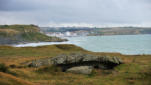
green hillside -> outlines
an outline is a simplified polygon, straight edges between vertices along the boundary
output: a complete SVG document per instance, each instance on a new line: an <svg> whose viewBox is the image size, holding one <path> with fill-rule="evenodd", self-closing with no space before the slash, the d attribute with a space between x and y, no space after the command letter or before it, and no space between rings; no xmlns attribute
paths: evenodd
<svg viewBox="0 0 151 85"><path fill-rule="evenodd" d="M35 42L49 42L53 41L56 42L63 41L65 40L55 37L51 37L44 35L46 34L41 33L39 27L34 25L0 25L0 44L15 44L20 43Z"/></svg>

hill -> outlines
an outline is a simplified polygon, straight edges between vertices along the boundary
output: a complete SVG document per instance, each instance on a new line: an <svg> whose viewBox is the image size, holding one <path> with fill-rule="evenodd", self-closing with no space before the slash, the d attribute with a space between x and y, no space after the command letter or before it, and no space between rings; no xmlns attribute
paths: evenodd
<svg viewBox="0 0 151 85"><path fill-rule="evenodd" d="M49 45L49 46L29 47L16 47L4 46L0 46L0 63L4 63L7 67L9 71L4 72L0 72L0 84L5 85L28 85L32 84L37 85L151 85L151 80L150 82L151 76L151 55L123 55L119 53L109 53L93 52L87 51L81 48L74 45ZM77 53L77 52L94 55L107 56L114 56L118 57L122 59L124 63L110 70L103 70L97 69L93 71L90 75L77 74L62 72L58 71L57 68L51 66L41 67L36 67L38 68L33 67L23 66L26 64L30 61L48 58L51 58L61 54L64 54ZM4 70L4 65L3 68ZM0 70L1 71L2 67Z"/></svg>
<svg viewBox="0 0 151 85"><path fill-rule="evenodd" d="M151 28L141 27L110 27L106 28L101 28L97 29L97 28L93 30L93 32L88 35L98 35L96 36L101 35L130 35L145 34L151 34Z"/></svg>
<svg viewBox="0 0 151 85"><path fill-rule="evenodd" d="M72 34L76 34L78 36L85 34L85 35L90 36L95 36L110 35L130 35L145 34L151 34L151 28L149 27L108 27L102 28L96 27L92 28L86 27L40 27L43 32L50 34L56 33L57 34L59 32L63 34L67 33L65 32L70 32Z"/></svg>
<svg viewBox="0 0 151 85"><path fill-rule="evenodd" d="M47 36L41 32L40 33L40 28L38 26L32 25L0 25L0 44L16 44L21 43L36 42L60 42L65 40L63 39L61 39L57 37L51 37Z"/></svg>

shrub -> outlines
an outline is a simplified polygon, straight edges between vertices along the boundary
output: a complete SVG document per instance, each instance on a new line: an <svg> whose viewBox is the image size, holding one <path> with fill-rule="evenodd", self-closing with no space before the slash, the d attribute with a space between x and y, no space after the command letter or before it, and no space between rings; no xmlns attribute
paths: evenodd
<svg viewBox="0 0 151 85"><path fill-rule="evenodd" d="M0 66L0 72L8 72L8 68L5 64L1 63Z"/></svg>
<svg viewBox="0 0 151 85"><path fill-rule="evenodd" d="M13 64L8 67L15 68L16 68L16 65Z"/></svg>
<svg viewBox="0 0 151 85"><path fill-rule="evenodd" d="M9 70L9 66L8 68L5 64L1 63L0 66L0 72L2 72L14 75L14 76L18 75L16 73Z"/></svg>

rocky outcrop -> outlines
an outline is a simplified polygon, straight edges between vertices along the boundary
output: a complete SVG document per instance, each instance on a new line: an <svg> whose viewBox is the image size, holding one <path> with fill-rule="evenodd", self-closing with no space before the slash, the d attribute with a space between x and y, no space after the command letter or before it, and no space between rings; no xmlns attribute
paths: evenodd
<svg viewBox="0 0 151 85"><path fill-rule="evenodd" d="M101 56L96 56L87 54L79 53L71 53L73 54L66 55L64 54L51 58L36 60L35 60L30 63L28 63L28 66L35 67L46 66L50 65L54 65L62 68L62 71L70 72L75 73L90 74L93 68L102 69L112 69L116 66L123 63L121 59L117 57L103 56L99 55Z"/></svg>
<svg viewBox="0 0 151 85"><path fill-rule="evenodd" d="M101 62L99 63L103 62L110 63L108 62L116 64L121 64L122 63L121 59L120 59L116 57L102 56L96 56L87 54L79 53L73 53L68 55L63 54L65 55L60 55L56 57L54 57L50 60L53 62L51 63L56 65L61 64L66 64L75 63L82 62L80 63L84 62L88 62L90 61Z"/></svg>
<svg viewBox="0 0 151 85"><path fill-rule="evenodd" d="M122 60L116 57L102 56L97 56L85 54L79 53L72 53L74 54L66 55L62 55L52 58L51 61L53 65L59 66L63 68L63 70L65 70L72 67L79 66L93 66L94 68L107 69L111 69L118 65L123 63Z"/></svg>

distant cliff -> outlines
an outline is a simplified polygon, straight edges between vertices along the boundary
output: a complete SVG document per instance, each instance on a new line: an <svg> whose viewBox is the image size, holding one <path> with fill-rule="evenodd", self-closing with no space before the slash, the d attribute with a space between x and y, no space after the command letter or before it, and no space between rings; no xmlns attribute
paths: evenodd
<svg viewBox="0 0 151 85"><path fill-rule="evenodd" d="M96 27L92 28L86 27L41 27L41 30L46 33L57 33L59 32L63 34L66 32L77 33L75 34L80 35L87 34L89 36L93 36L108 35L130 35L145 34L151 34L151 27L108 27L102 28Z"/></svg>
<svg viewBox="0 0 151 85"><path fill-rule="evenodd" d="M97 35L95 36L102 35L130 35L145 34L151 34L151 28L143 27L111 27L107 28L99 28L101 29L97 28L95 29L88 35Z"/></svg>
<svg viewBox="0 0 151 85"><path fill-rule="evenodd" d="M22 43L37 42L58 42L65 41L65 39L61 39L57 37L51 37L44 35L46 34L41 33L39 27L34 25L0 25L0 43L1 45L6 44L15 44Z"/></svg>

